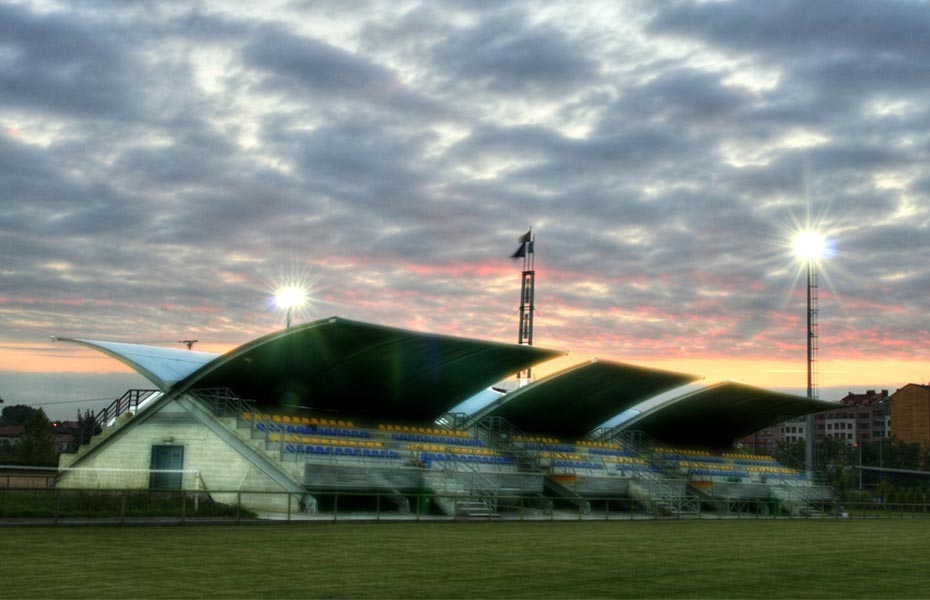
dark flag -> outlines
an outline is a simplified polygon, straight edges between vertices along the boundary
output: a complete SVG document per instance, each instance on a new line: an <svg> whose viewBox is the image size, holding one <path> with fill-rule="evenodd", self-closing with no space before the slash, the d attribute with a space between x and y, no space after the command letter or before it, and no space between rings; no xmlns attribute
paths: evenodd
<svg viewBox="0 0 930 600"><path fill-rule="evenodd" d="M518 243L523 244L528 243L531 239L531 229L518 238Z"/></svg>
<svg viewBox="0 0 930 600"><path fill-rule="evenodd" d="M511 256L512 259L523 258L525 257L527 253L533 253L534 242L530 241L527 243L525 240L519 247Z"/></svg>

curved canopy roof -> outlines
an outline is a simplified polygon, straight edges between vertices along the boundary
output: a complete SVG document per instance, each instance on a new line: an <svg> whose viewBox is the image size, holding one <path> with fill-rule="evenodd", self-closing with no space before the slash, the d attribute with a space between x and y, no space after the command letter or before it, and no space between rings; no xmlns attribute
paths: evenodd
<svg viewBox="0 0 930 600"><path fill-rule="evenodd" d="M836 408L842 405L832 402L809 399L805 397L770 391L731 381L717 384L660 404L621 424L618 429L639 430L662 442L684 446L690 445L721 449L731 446L735 440L787 419Z"/></svg>
<svg viewBox="0 0 930 600"><path fill-rule="evenodd" d="M504 400L479 416L500 416L524 431L570 437L581 437L612 417L649 398L696 380L699 376L660 370L603 360L593 359L537 381L505 396Z"/></svg>
<svg viewBox="0 0 930 600"><path fill-rule="evenodd" d="M176 388L180 391L193 388L228 387L241 397L253 400L261 404L308 408L393 419L432 420L481 390L521 370L564 353L545 349L424 333L352 321L333 317L274 333L246 344L205 365L184 379Z"/></svg>
<svg viewBox="0 0 930 600"><path fill-rule="evenodd" d="M104 353L131 367L149 380L162 391L166 391L173 385L218 357L217 354L173 348L166 348L126 343L69 338L53 338L59 341L71 342L89 347Z"/></svg>

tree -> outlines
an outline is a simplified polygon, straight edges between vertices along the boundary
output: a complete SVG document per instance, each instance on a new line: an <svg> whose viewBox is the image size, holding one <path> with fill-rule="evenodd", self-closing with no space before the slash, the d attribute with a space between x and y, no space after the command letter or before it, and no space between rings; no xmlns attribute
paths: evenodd
<svg viewBox="0 0 930 600"><path fill-rule="evenodd" d="M24 425L23 437L17 448L20 462L24 464L38 466L53 466L57 464L58 458L54 428L41 407Z"/></svg>
<svg viewBox="0 0 930 600"><path fill-rule="evenodd" d="M0 426L10 426L23 425L33 417L38 411L33 407L27 405L19 404L4 407L0 413Z"/></svg>
<svg viewBox="0 0 930 600"><path fill-rule="evenodd" d="M77 416L77 428L74 432L75 439L78 445L88 443L93 436L99 434L101 430L100 424L96 421L94 413L89 410L82 413L79 408Z"/></svg>
<svg viewBox="0 0 930 600"><path fill-rule="evenodd" d="M778 441L774 454L777 461L784 465L802 469L804 468L805 458L805 451L804 440L789 441L786 438Z"/></svg>

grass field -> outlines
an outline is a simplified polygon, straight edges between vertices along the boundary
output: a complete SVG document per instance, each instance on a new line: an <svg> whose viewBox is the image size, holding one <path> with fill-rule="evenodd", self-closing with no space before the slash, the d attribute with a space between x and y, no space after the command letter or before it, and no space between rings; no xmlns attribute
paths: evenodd
<svg viewBox="0 0 930 600"><path fill-rule="evenodd" d="M675 521L544 523L394 523L230 526L106 527L13 527L1 529L0 598L448 598L851 598L930 598L930 520L830 521Z"/></svg>

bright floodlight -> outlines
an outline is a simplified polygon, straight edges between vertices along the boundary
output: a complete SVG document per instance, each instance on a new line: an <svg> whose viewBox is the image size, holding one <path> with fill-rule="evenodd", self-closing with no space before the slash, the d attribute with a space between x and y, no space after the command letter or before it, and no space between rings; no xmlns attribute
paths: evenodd
<svg viewBox="0 0 930 600"><path fill-rule="evenodd" d="M290 329L292 321L292 313L294 309L299 309L306 304L308 297L306 290L298 286L286 286L278 289L275 293L274 299L279 308L286 309L286 327Z"/></svg>
<svg viewBox="0 0 930 600"><path fill-rule="evenodd" d="M281 308L288 309L297 308L303 305L307 300L307 295L306 291L299 287L295 286L289 286L278 289L275 293L275 303Z"/></svg>
<svg viewBox="0 0 930 600"><path fill-rule="evenodd" d="M816 232L805 232L796 236L794 242L794 250L797 257L806 260L816 260L820 258L824 255L826 248L826 243L824 238Z"/></svg>

